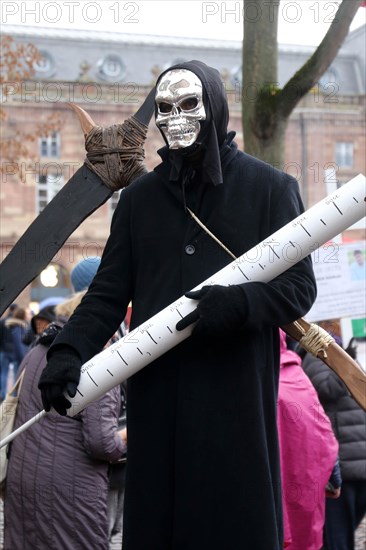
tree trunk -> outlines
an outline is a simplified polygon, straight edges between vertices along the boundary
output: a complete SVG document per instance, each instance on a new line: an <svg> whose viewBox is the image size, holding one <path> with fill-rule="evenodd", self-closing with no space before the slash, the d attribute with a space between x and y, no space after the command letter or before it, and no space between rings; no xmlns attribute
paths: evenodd
<svg viewBox="0 0 366 550"><path fill-rule="evenodd" d="M273 164L281 161L283 154L285 125L279 123L275 106L278 91L277 72L278 55L277 50L277 33L279 6L278 0L259 0L255 3L250 1L244 0L244 29L243 52L242 81L242 119L246 152Z"/></svg>
<svg viewBox="0 0 366 550"><path fill-rule="evenodd" d="M284 145L286 129L289 117L299 101L310 91L335 58L349 31L350 25L363 0L343 0L327 33L315 52L299 71L293 76L281 90L277 81L278 46L277 41L278 16L280 7L279 0L244 0L244 28L242 76L242 119L245 148L246 152L280 168L284 166Z"/></svg>

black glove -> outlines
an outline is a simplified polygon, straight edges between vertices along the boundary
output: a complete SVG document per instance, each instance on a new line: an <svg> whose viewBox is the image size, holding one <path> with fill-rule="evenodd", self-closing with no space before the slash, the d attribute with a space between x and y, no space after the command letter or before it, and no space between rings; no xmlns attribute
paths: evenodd
<svg viewBox="0 0 366 550"><path fill-rule="evenodd" d="M37 387L41 390L42 402L45 410L48 411L53 407L60 415L65 416L71 404L64 395L65 389L70 397L75 396L80 377L80 373L82 362L80 357L76 351L71 347L67 346L63 346L52 351L47 364L42 373Z"/></svg>
<svg viewBox="0 0 366 550"><path fill-rule="evenodd" d="M203 286L199 291L191 291L185 294L186 297L199 301L196 309L177 323L176 328L179 332L196 321L197 323L192 333L197 336L217 335L229 332L241 328L245 323L247 312L247 305L245 293L238 285L227 286L215 285L210 286Z"/></svg>

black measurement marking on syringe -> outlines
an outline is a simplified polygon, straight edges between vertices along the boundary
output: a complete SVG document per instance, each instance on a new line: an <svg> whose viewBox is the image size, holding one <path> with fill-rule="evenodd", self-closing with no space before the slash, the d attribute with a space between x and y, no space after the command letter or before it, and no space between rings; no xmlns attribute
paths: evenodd
<svg viewBox="0 0 366 550"><path fill-rule="evenodd" d="M289 241L290 244L295 248L296 248L293 242L291 241Z"/></svg>
<svg viewBox="0 0 366 550"><path fill-rule="evenodd" d="M176 310L180 317L183 319L183 316L178 309L178 307Z"/></svg>
<svg viewBox="0 0 366 550"><path fill-rule="evenodd" d="M146 330L146 332L152 341L156 344L157 344L157 343L149 332Z"/></svg>
<svg viewBox="0 0 366 550"><path fill-rule="evenodd" d="M107 371L112 377L114 376L112 372L111 371L110 372L108 368Z"/></svg>
<svg viewBox="0 0 366 550"><path fill-rule="evenodd" d="M277 254L271 245L269 245L270 248L274 254L279 260L280 258L278 254Z"/></svg>
<svg viewBox="0 0 366 550"><path fill-rule="evenodd" d="M324 225L326 226L327 224L323 221L325 220L321 219L320 220L323 224Z"/></svg>
<svg viewBox="0 0 366 550"><path fill-rule="evenodd" d="M358 203L359 202L354 196L353 198L356 203Z"/></svg>
<svg viewBox="0 0 366 550"><path fill-rule="evenodd" d="M311 235L307 230L301 223L300 225L309 236L311 237Z"/></svg>
<svg viewBox="0 0 366 550"><path fill-rule="evenodd" d="M242 270L239 265L237 266L240 271L245 278L245 279L249 281L250 280Z"/></svg>
<svg viewBox="0 0 366 550"><path fill-rule="evenodd" d="M137 346L136 350L137 349L142 356L143 354L143 353Z"/></svg>
<svg viewBox="0 0 366 550"><path fill-rule="evenodd" d="M117 353L121 359L126 365L127 367L128 365L128 364L121 355L117 349Z"/></svg>
<svg viewBox="0 0 366 550"><path fill-rule="evenodd" d="M95 381L91 376L89 372L87 373L89 377L95 385L97 388L98 386L98 385Z"/></svg>
<svg viewBox="0 0 366 550"><path fill-rule="evenodd" d="M259 266L260 266L263 271L264 269L264 268L260 263Z"/></svg>
<svg viewBox="0 0 366 550"><path fill-rule="evenodd" d="M173 333L173 332L169 326L167 326L167 328L172 335Z"/></svg>
<svg viewBox="0 0 366 550"><path fill-rule="evenodd" d="M77 389L77 393L82 397L84 397L84 395L79 391L81 390Z"/></svg>
<svg viewBox="0 0 366 550"><path fill-rule="evenodd" d="M333 204L340 214L343 215L342 211L341 211L334 201L332 201Z"/></svg>

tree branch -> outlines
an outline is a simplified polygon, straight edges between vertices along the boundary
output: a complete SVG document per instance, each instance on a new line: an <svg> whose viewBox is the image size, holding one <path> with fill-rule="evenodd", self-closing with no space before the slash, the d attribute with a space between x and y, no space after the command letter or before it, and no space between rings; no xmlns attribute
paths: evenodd
<svg viewBox="0 0 366 550"><path fill-rule="evenodd" d="M280 93L278 99L278 107L284 117L288 117L302 97L304 97L318 81L333 61L342 45L348 33L352 21L363 0L343 0L337 12L336 16L322 41L311 57L303 66L286 84Z"/></svg>

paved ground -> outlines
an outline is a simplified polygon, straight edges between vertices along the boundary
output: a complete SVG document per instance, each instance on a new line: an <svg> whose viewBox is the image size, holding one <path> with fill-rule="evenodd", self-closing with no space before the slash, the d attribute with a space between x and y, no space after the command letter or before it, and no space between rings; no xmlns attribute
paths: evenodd
<svg viewBox="0 0 366 550"><path fill-rule="evenodd" d="M356 533L356 545L355 550L366 550L366 515ZM0 498L0 550L3 550L3 503ZM121 550L121 545L120 541L116 541L110 546L110 550ZM54 550L63 550L61 549L51 549ZM6 550L12 550L11 548Z"/></svg>
<svg viewBox="0 0 366 550"><path fill-rule="evenodd" d="M364 519L361 524L357 531L356 536L356 549L354 550L366 550L366 517L365 515Z"/></svg>

